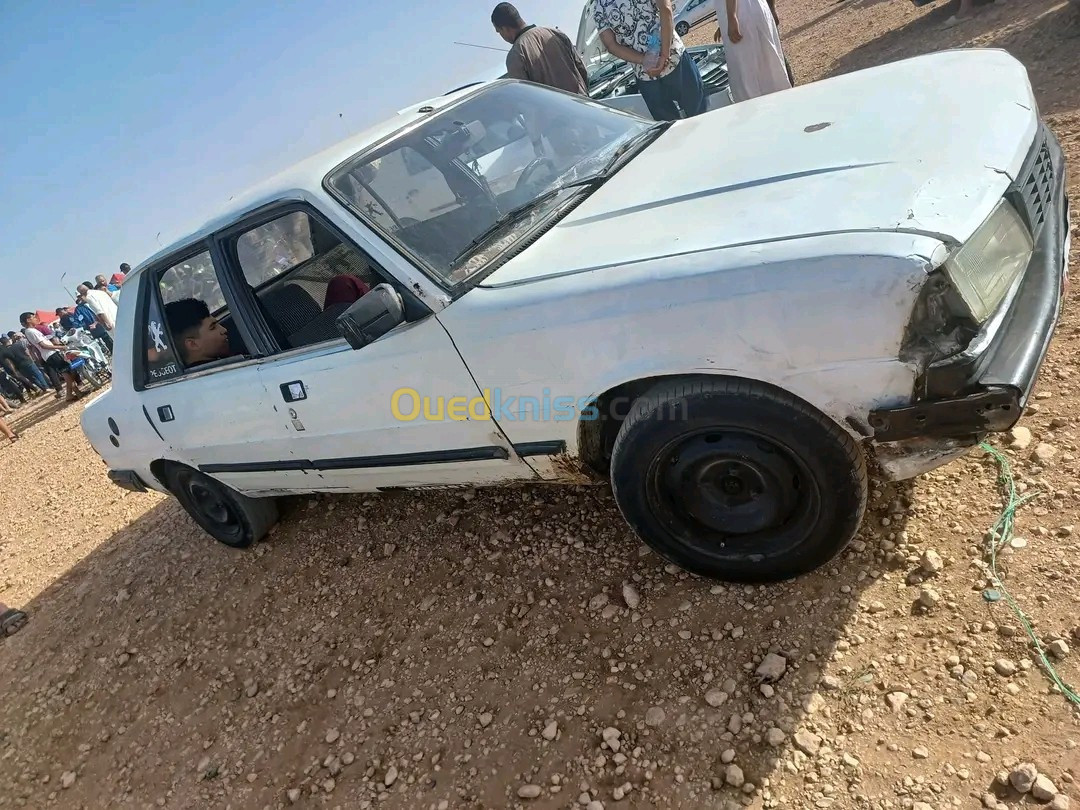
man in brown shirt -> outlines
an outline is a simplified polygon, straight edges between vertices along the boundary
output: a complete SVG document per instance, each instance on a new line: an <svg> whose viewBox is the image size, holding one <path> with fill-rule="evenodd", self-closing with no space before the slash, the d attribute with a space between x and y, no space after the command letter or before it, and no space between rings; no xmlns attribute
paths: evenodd
<svg viewBox="0 0 1080 810"><path fill-rule="evenodd" d="M516 8L508 2L501 2L494 9L491 16L492 24L499 35L512 46L506 60L507 73L511 77L549 86L582 95L588 95L587 72L580 56L567 36L558 30L526 24Z"/></svg>

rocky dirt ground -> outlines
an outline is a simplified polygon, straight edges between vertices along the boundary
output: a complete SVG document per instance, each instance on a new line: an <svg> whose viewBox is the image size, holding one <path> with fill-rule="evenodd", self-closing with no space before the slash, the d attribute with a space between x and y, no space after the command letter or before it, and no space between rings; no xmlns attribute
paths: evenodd
<svg viewBox="0 0 1080 810"><path fill-rule="evenodd" d="M31 624L0 644L0 807L614 808L677 807L888 808L1015 807L1052 801L1056 809L1080 805L1080 714L1052 685L1007 603L986 601L985 533L1002 506L994 465L980 451L908 486L876 488L864 531L848 551L820 573L776 587L731 587L698 580L664 564L629 535L606 490L544 488L293 500L269 541L244 554L213 545L169 499L114 489L78 430L78 409L49 404L17 417L25 441L0 450L0 600L27 607ZM1071 156L1073 199L1080 199L1080 17L1064 0L1012 0L982 7L976 19L944 31L945 3L917 9L905 0L778 0L795 74L802 82L939 48L973 45L1007 48L1028 63L1041 106ZM1075 285L1024 431L1002 442L1024 492L1039 495L1018 513L1017 541L1002 554L1009 589L1027 610L1064 681L1080 684L1080 580L1077 350L1080 338ZM704 26L690 40L712 36Z"/></svg>

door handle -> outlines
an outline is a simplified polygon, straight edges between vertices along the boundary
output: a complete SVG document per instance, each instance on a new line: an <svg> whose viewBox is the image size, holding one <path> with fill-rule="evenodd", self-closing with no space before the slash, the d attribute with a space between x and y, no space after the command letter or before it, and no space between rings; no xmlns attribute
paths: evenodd
<svg viewBox="0 0 1080 810"><path fill-rule="evenodd" d="M289 403L306 400L307 396L306 387L302 381L298 380L293 382L282 383L279 388L283 397L284 401Z"/></svg>
<svg viewBox="0 0 1080 810"><path fill-rule="evenodd" d="M170 405L162 405L157 408L157 413L160 421L164 423L174 421L175 418L174 413Z"/></svg>

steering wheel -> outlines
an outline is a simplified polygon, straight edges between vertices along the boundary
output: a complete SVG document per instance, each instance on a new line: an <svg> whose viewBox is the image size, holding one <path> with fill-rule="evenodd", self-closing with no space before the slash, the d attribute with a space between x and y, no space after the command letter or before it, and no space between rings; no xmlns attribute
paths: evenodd
<svg viewBox="0 0 1080 810"><path fill-rule="evenodd" d="M529 162L520 175L515 185L515 193L532 184L534 174L542 167L546 166L553 177L557 171L554 161L546 157L538 157Z"/></svg>

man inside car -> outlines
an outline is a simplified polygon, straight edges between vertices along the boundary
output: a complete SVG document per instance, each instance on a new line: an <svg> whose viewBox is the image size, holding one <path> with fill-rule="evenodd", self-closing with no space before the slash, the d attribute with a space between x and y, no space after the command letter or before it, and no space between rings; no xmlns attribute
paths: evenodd
<svg viewBox="0 0 1080 810"><path fill-rule="evenodd" d="M180 347L181 359L186 367L191 367L230 357L236 353L230 346L228 330L210 314L208 306L204 301L188 297L165 305L165 316L174 339Z"/></svg>

